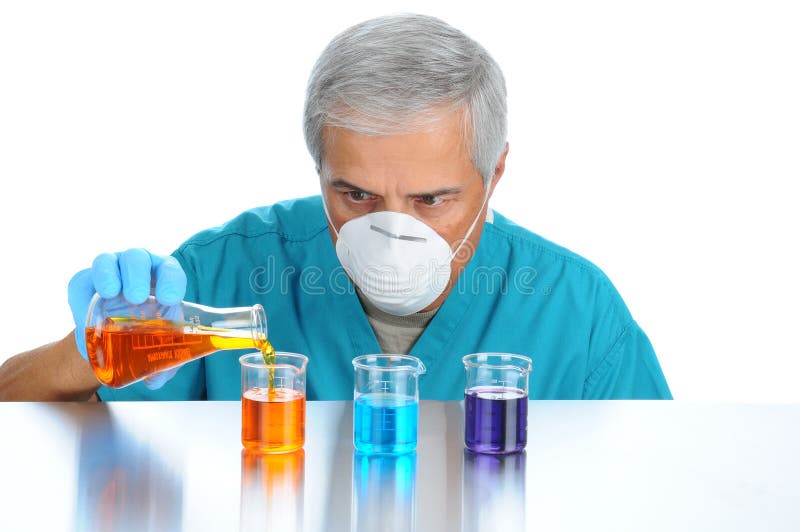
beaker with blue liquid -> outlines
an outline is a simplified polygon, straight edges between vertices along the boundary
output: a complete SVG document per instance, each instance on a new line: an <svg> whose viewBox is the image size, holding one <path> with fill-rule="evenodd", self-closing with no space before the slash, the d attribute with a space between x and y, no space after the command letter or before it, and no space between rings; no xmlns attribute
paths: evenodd
<svg viewBox="0 0 800 532"><path fill-rule="evenodd" d="M401 454L416 450L418 429L418 377L426 372L424 364L417 357L395 354L357 356L352 362L355 370L354 401L354 447L361 452L371 454Z"/></svg>

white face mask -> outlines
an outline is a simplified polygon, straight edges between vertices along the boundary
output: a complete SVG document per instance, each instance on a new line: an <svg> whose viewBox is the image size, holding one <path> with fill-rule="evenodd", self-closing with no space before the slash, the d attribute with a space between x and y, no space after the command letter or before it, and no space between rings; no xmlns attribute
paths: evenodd
<svg viewBox="0 0 800 532"><path fill-rule="evenodd" d="M435 301L446 289L451 273L451 263L472 232L488 198L488 187L481 207L463 239L455 251L451 251L449 243L428 225L407 214L389 211L374 212L348 221L337 232L323 200L325 213L337 236L336 253L345 271L368 300L383 312L399 316L410 315L423 309Z"/></svg>

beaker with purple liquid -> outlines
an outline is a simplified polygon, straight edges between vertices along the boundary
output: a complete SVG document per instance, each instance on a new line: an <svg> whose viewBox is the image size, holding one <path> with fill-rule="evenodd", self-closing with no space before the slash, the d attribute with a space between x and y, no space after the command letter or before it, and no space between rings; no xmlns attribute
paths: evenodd
<svg viewBox="0 0 800 532"><path fill-rule="evenodd" d="M531 359L522 355L502 353L475 353L462 358L466 371L465 404L465 444L468 449L477 453L500 454L519 452L525 448L527 441L528 379L532 369Z"/></svg>

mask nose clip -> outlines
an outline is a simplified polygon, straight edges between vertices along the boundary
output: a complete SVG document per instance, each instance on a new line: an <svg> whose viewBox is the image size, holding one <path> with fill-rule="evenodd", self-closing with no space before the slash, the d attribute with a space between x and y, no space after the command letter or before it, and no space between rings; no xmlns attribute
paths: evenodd
<svg viewBox="0 0 800 532"><path fill-rule="evenodd" d="M412 242L425 243L427 242L427 238L408 235L400 235L392 233L384 229L373 224L369 225L369 229L390 238Z"/></svg>

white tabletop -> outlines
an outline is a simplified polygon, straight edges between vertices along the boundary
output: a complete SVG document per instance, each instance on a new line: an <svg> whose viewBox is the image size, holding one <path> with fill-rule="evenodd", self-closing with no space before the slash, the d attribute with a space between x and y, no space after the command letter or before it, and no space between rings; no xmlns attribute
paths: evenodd
<svg viewBox="0 0 800 532"><path fill-rule="evenodd" d="M677 402L531 402L529 409L529 439L526 453L499 458L472 455L463 451L463 407L459 402L421 402L419 447L416 454L393 458L364 457L352 453L352 402L309 402L304 452L277 458L242 455L239 402L190 402L82 404L52 403L0 403L0 530L281 530L387 530L450 531L499 530L590 531L660 530L800 531L800 405L693 404Z"/></svg>

